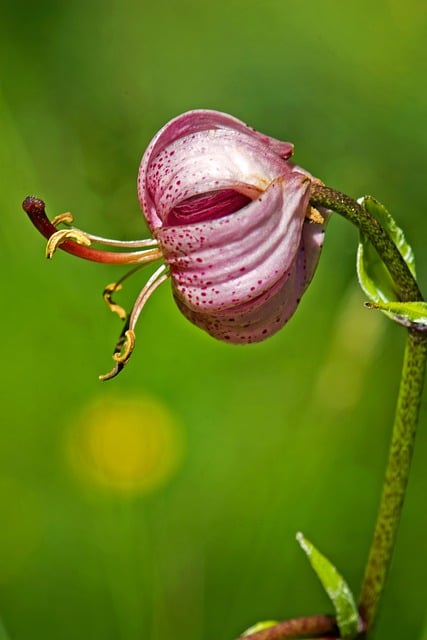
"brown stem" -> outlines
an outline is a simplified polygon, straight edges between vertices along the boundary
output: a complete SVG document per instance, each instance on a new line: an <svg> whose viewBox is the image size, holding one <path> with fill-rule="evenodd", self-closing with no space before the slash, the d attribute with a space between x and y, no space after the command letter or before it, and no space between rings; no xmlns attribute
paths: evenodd
<svg viewBox="0 0 427 640"><path fill-rule="evenodd" d="M272 626L244 637L244 640L272 640L303 639L316 638L320 640L334 640L339 638L339 633L335 617L326 615L314 615L283 621ZM242 636L239 640L243 640Z"/></svg>

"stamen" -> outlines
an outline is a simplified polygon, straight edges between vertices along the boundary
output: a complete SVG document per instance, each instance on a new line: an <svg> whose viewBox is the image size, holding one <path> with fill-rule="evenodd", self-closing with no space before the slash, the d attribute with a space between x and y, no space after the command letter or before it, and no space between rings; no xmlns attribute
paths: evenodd
<svg viewBox="0 0 427 640"><path fill-rule="evenodd" d="M138 265L124 275L116 282L107 285L103 292L103 297L112 312L117 313L122 320L126 320L128 316L124 308L119 305L112 300L112 295L117 291L122 290L122 283L128 278L141 269L145 265Z"/></svg>
<svg viewBox="0 0 427 640"><path fill-rule="evenodd" d="M113 357L115 361L119 364L125 365L130 357L134 349L135 343L135 333L131 330L127 330L124 335L124 338L122 346L122 353L116 352Z"/></svg>
<svg viewBox="0 0 427 640"><path fill-rule="evenodd" d="M325 220L324 219L324 218L318 210L311 206L310 205L307 209L305 218L310 222L312 223L323 224Z"/></svg>
<svg viewBox="0 0 427 640"><path fill-rule="evenodd" d="M70 213L72 212L65 212L65 213L55 216L52 220L52 224L56 227L60 224L65 224L70 225L72 224L74 219L72 214Z"/></svg>
<svg viewBox="0 0 427 640"><path fill-rule="evenodd" d="M68 239L70 239L79 244L87 247L91 245L91 241L88 236L79 230L75 229L66 229L64 230L60 230L51 235L47 243L46 248L46 257L50 260L57 249L61 245Z"/></svg>
<svg viewBox="0 0 427 640"><path fill-rule="evenodd" d="M72 232L66 238L64 235L58 236L62 241L54 240L53 244L54 250L58 247L67 252L85 259L102 263L117 264L143 264L155 261L163 257L162 251L158 246L156 241L152 239L126 242L105 239L94 236L74 228L66 231ZM23 202L23 208L36 228L49 240L55 234L59 233L54 225L47 217L45 210L45 203L40 199L30 195ZM89 247L86 242L80 245L75 237L82 238L83 235L88 240L119 247L154 247L139 251L125 253L104 251ZM69 218L60 214L59 221L66 223ZM53 221L58 224L58 216Z"/></svg>
<svg viewBox="0 0 427 640"><path fill-rule="evenodd" d="M86 234L90 239L91 241L99 244L103 244L116 247L133 248L158 247L158 241L151 238L139 240L121 241L122 240L109 239L91 234Z"/></svg>
<svg viewBox="0 0 427 640"><path fill-rule="evenodd" d="M158 247L158 242L156 239L152 238L137 240L124 241L106 238L85 232L73 227L75 231L82 233L94 243L103 244L111 246L127 248L135 248ZM56 227L60 224L72 225L74 218L71 212L67 212L56 216L52 219L52 224Z"/></svg>
<svg viewBox="0 0 427 640"><path fill-rule="evenodd" d="M169 276L165 265L161 265L151 276L143 288L138 296L131 313L121 333L112 357L117 362L112 370L106 374L99 376L99 379L103 381L111 379L118 375L127 363L134 350L135 342L135 334L134 330L136 323L145 304L151 295ZM120 283L134 271L125 275L116 285L122 286ZM110 284L106 289L115 286ZM112 302L112 306L119 306ZM120 314L116 309L111 309L113 310ZM119 308L125 313L121 307Z"/></svg>
<svg viewBox="0 0 427 640"><path fill-rule="evenodd" d="M162 264L151 276L139 294L131 313L129 321L129 328L133 331L145 304L154 291L169 277L169 272L166 272L166 265Z"/></svg>
<svg viewBox="0 0 427 640"><path fill-rule="evenodd" d="M112 300L112 295L117 291L121 290L122 288L121 284L115 283L111 283L105 287L103 293L103 297L108 306L112 312L117 313L122 321L127 319L127 314L123 307L119 305Z"/></svg>
<svg viewBox="0 0 427 640"><path fill-rule="evenodd" d="M127 363L134 349L135 343L135 334L133 330L126 329L121 335L114 351L113 358L116 362L116 363L112 370L106 374L100 375L99 380L104 381L109 380L117 376L122 370Z"/></svg>

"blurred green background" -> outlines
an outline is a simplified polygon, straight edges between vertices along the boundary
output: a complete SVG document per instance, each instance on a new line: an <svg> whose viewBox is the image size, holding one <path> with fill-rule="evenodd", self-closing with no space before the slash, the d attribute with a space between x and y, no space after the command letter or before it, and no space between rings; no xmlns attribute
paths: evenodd
<svg viewBox="0 0 427 640"><path fill-rule="evenodd" d="M30 192L46 199L49 215L72 210L79 226L96 234L119 238L141 238L147 233L135 194L139 159L151 137L171 116L202 106L229 112L264 132L296 143L296 161L329 184L356 197L369 192L385 203L403 227L417 254L420 283L427 279L425 181L427 87L425 82L427 10L422 0L292 2L288 0L147 1L3 0L0 11L1 240L2 282L2 415L0 431L0 611L2 640L168 640L230 640L256 621L330 611L331 607L293 538L300 529L337 564L357 593L361 581L379 495L401 365L405 331L365 308L355 278L356 232L336 216L330 223L320 267L295 317L283 331L265 343L244 348L222 345L189 324L177 311L167 284L150 299L139 324L137 349L128 367L117 380L101 384L96 375L108 371L120 324L101 301L102 288L122 275L123 269L83 262L63 253L44 261L44 244L19 207ZM377 638L416 640L426 634L427 521L425 464L427 453L424 405L411 480L392 572L377 631ZM120 300L129 306L147 276L144 272L127 283Z"/></svg>

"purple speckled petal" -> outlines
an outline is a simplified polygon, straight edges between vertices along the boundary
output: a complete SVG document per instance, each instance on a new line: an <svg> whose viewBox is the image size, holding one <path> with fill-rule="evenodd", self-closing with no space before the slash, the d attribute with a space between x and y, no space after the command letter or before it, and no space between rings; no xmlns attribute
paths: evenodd
<svg viewBox="0 0 427 640"><path fill-rule="evenodd" d="M238 306L265 293L288 272L288 278L299 248L311 182L305 175L288 171L286 176L273 181L264 193L250 204L231 215L215 220L185 226L167 227L158 230L156 235L164 251L166 262L170 264L175 296L193 310L206 312Z"/></svg>
<svg viewBox="0 0 427 640"><path fill-rule="evenodd" d="M312 279L322 246L325 225L314 224L305 221L303 231L303 240L289 274L287 271L272 288L258 297L232 309L219 310L210 313L196 310L184 304L175 293L175 300L182 313L194 324L204 330L216 339L235 344L247 344L262 341L275 333L282 328L294 313L306 288Z"/></svg>
<svg viewBox="0 0 427 640"><path fill-rule="evenodd" d="M305 258L304 265L305 279L304 290L311 281L315 272L323 245L326 227L330 217L330 211L323 209L320 212L324 219L322 224L316 223L312 223L306 220L304 225L301 239L300 250L304 252Z"/></svg>
<svg viewBox="0 0 427 640"><path fill-rule="evenodd" d="M260 341L273 334L285 324L294 312L315 271L322 244L328 212L321 212L325 218L324 223L310 222L306 219L311 184L315 178L302 168L290 162L293 146L261 134L233 117L215 111L197 110L182 115L168 123L155 137L142 158L138 178L138 196L148 223L159 243L170 272L174 297L183 314L191 321L218 339L238 344Z"/></svg>
<svg viewBox="0 0 427 640"><path fill-rule="evenodd" d="M176 202L184 198L213 189L236 187L240 182L243 194L246 185L264 189L268 180L281 175L280 166L292 153L294 145L273 139L252 129L239 120L223 113L206 110L194 110L177 117L162 128L149 145L142 159L138 177L138 195L148 223L152 230L162 226L165 212L171 210L172 196ZM225 159L224 173L219 172L218 168ZM276 168L271 167L267 161L267 156ZM205 174L205 185L200 184ZM215 184L216 178L224 182ZM263 168L267 169L267 174L263 175ZM223 148L222 143L226 144L227 150ZM169 192L170 198L166 198Z"/></svg>
<svg viewBox="0 0 427 640"><path fill-rule="evenodd" d="M286 162L267 148L255 138L232 130L209 130L187 136L172 143L152 161L146 175L147 189L156 206L156 214L163 224L167 224L168 213L179 203L197 195L231 188L250 197L254 197L267 188L270 182L287 170Z"/></svg>
<svg viewBox="0 0 427 640"><path fill-rule="evenodd" d="M211 313L195 310L187 306L175 294L175 300L182 313L193 323L217 339L236 344L247 344L261 341L274 334L287 322L294 312L298 304L304 289L302 282L303 255L299 252L296 260L290 271L285 273L278 282L274 284L272 288L256 298L232 309L219 310Z"/></svg>

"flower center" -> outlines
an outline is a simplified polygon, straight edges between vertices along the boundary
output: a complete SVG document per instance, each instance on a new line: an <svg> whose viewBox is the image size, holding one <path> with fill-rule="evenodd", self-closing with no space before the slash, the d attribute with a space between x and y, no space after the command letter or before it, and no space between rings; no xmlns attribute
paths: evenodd
<svg viewBox="0 0 427 640"><path fill-rule="evenodd" d="M186 224L197 223L205 221L211 221L234 213L249 204L253 200L249 196L241 193L233 189L225 189L218 191L213 191L193 196L179 203L168 213L164 222L166 226L178 226Z"/></svg>

